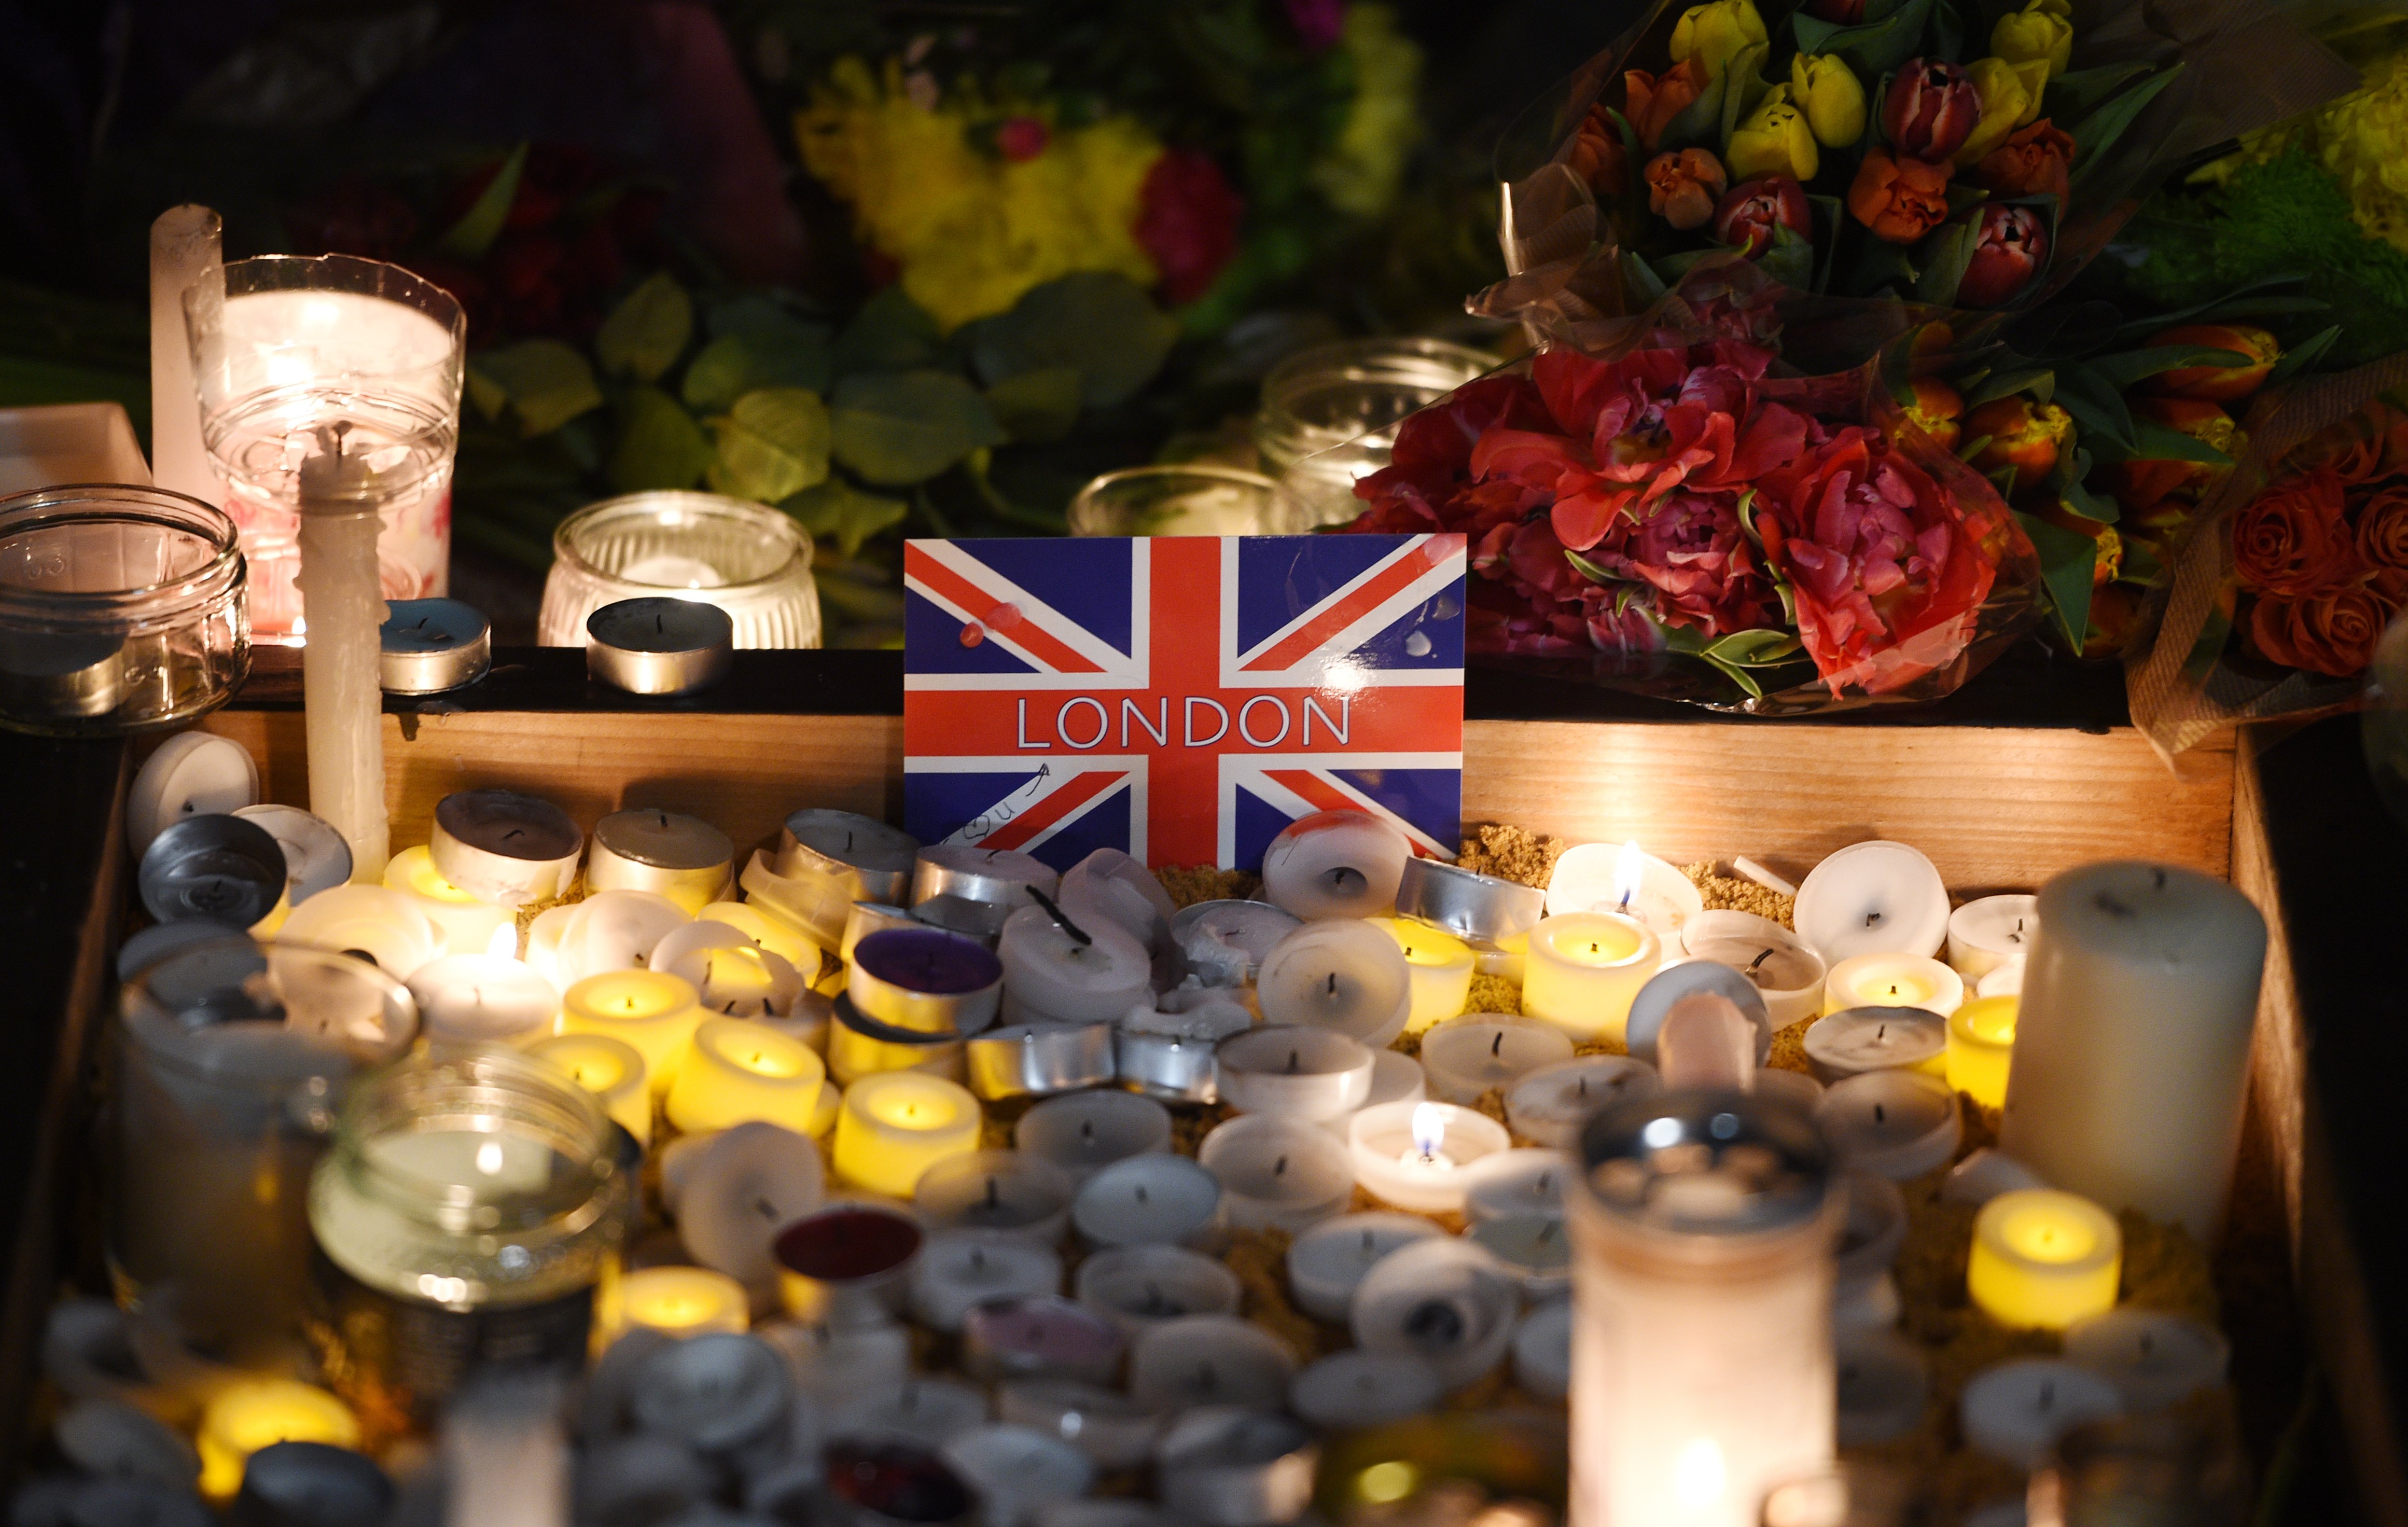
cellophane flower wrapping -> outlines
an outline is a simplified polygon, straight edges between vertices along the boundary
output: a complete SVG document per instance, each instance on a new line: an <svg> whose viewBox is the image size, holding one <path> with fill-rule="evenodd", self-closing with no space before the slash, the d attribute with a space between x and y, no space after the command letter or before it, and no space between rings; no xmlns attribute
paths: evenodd
<svg viewBox="0 0 2408 1527"><path fill-rule="evenodd" d="M1906 420L1874 362L1845 372L1805 377L1780 364L1768 308L1742 283L1700 306L1676 294L1593 350L1555 341L1413 415L1398 429L1392 464L1356 484L1366 507L1349 529L1376 533L1463 532L1470 551L1467 649L1470 660L1751 714L1795 715L1934 699L1951 692L2039 620L2039 566L2029 541L1994 487Z"/></svg>

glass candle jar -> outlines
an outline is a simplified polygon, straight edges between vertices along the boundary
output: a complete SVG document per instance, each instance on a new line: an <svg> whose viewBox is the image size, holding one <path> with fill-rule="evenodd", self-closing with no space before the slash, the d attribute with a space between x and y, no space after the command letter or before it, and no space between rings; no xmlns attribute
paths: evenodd
<svg viewBox="0 0 2408 1527"><path fill-rule="evenodd" d="M737 649L816 648L822 641L822 616L812 567L812 540L789 515L761 504L709 493L663 490L626 495L590 505L565 519L554 531L554 561L546 581L538 625L538 641L547 646L584 646L587 617L605 605L635 598L670 597L711 604L730 615Z"/></svg>
<svg viewBox="0 0 2408 1527"><path fill-rule="evenodd" d="M122 734L179 724L220 705L247 674L250 641L245 567L233 521L220 511L182 495L145 486L103 484L50 488L0 499L0 727L50 735Z"/></svg>
<svg viewBox="0 0 2408 1527"><path fill-rule="evenodd" d="M1252 434L1265 468L1307 507L1312 525L1350 520L1362 507L1352 492L1356 479L1388 466L1398 427L1405 417L1496 367L1496 358L1445 340L1409 337L1385 337L1335 342L1301 351L1283 361L1267 375Z"/></svg>
<svg viewBox="0 0 2408 1527"><path fill-rule="evenodd" d="M1299 534L1317 524L1307 505L1269 477L1239 468L1203 464L1139 467L1108 473L1093 480L1075 497L1067 513L1071 534L1082 536L1200 536Z"/></svg>
<svg viewBox="0 0 2408 1527"><path fill-rule="evenodd" d="M316 1331L324 1369L371 1429L387 1434L428 1424L439 1404L478 1370L498 1364L574 1372L586 1356L597 1284L616 1263L633 1187L619 1166L615 1133L599 1102L554 1067L509 1050L483 1049L422 1057L393 1067L355 1087L337 1124L335 1144L311 1178L308 1204L322 1320Z"/></svg>

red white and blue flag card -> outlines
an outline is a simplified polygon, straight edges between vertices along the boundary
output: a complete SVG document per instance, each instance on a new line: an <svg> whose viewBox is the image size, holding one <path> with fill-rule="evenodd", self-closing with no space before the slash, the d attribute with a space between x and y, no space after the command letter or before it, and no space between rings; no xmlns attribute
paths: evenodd
<svg viewBox="0 0 2408 1527"><path fill-rule="evenodd" d="M1296 816L1341 806L1369 810L1398 828L1420 853L1453 857L1460 826L1466 544L1461 535L924 540L906 542L905 821L921 840L1019 850L1065 869L1098 847L1114 846L1153 866L1210 864L1256 870L1270 840Z"/></svg>

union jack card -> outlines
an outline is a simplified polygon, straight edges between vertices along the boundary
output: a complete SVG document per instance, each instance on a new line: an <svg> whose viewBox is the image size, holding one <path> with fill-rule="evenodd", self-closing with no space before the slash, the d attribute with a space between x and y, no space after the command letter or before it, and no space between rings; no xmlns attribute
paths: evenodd
<svg viewBox="0 0 2408 1527"><path fill-rule="evenodd" d="M1394 824L1421 853L1452 857L1459 831L1466 550L1462 535L913 540L906 543L906 819L921 840L1023 850L1062 869L1106 845L1155 866L1209 864L1255 870L1269 841L1294 817L1337 806L1367 809Z"/></svg>

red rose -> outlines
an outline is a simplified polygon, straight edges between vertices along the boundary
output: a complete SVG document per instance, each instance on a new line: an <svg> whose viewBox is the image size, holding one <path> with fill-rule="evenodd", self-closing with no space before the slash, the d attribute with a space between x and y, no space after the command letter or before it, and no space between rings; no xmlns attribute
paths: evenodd
<svg viewBox="0 0 2408 1527"><path fill-rule="evenodd" d="M1140 210L1133 233L1160 272L1164 295L1173 304L1194 301L1208 290L1238 249L1244 202L1208 153L1171 148L1154 162L1141 187Z"/></svg>
<svg viewBox="0 0 2408 1527"><path fill-rule="evenodd" d="M2233 518L2232 544L2237 572L2245 585L2262 595L2299 596L2352 580L2359 570L2357 549L2348 527L2340 480L2329 471L2319 469L2284 479L2264 489Z"/></svg>
<svg viewBox="0 0 2408 1527"><path fill-rule="evenodd" d="M2371 590L2355 585L2322 590L2298 598L2262 598L2254 602L2246 627L2250 643L2261 655L2286 666L2338 678L2352 678L2367 669L2387 619L2384 607Z"/></svg>
<svg viewBox="0 0 2408 1527"><path fill-rule="evenodd" d="M1735 494L1703 495L1676 491L1656 501L1636 519L1618 520L1589 556L1608 569L1656 589L1656 611L1666 623L1694 627L1713 639L1738 630L1779 624L1780 600L1762 569L1755 546L1740 526Z"/></svg>
<svg viewBox="0 0 2408 1527"><path fill-rule="evenodd" d="M2370 569L2408 575L2408 484L2393 483L2375 489L2364 498L2358 509L2355 540L2358 555Z"/></svg>

